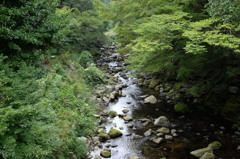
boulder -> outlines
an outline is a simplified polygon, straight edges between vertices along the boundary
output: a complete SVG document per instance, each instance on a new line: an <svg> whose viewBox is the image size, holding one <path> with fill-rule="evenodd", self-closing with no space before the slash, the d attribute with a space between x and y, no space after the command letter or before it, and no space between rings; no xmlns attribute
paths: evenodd
<svg viewBox="0 0 240 159"><path fill-rule="evenodd" d="M191 155L199 158L203 156L204 154L208 152L209 153L213 153L213 151L212 147L205 147L207 148L203 148L190 152Z"/></svg>
<svg viewBox="0 0 240 159"><path fill-rule="evenodd" d="M122 136L122 132L116 129L111 129L108 133L108 134L110 137L111 138L116 138Z"/></svg>
<svg viewBox="0 0 240 159"><path fill-rule="evenodd" d="M116 111L109 111L108 113L110 117L114 118L115 117L118 115Z"/></svg>
<svg viewBox="0 0 240 159"><path fill-rule="evenodd" d="M144 133L144 136L151 136L152 132L152 130L150 129Z"/></svg>
<svg viewBox="0 0 240 159"><path fill-rule="evenodd" d="M152 140L152 141L157 144L161 143L163 140L164 139L160 137L158 138Z"/></svg>
<svg viewBox="0 0 240 159"><path fill-rule="evenodd" d="M156 104L157 102L157 100L155 96L152 95L144 99L144 103L149 104Z"/></svg>
<svg viewBox="0 0 240 159"><path fill-rule="evenodd" d="M100 152L100 155L105 158L110 158L111 156L111 151L107 150L104 150Z"/></svg>
<svg viewBox="0 0 240 159"><path fill-rule="evenodd" d="M155 126L168 127L166 128L170 127L170 122L165 116L161 116L154 121L154 126Z"/></svg>
<svg viewBox="0 0 240 159"><path fill-rule="evenodd" d="M126 121L132 121L133 120L132 116L126 116L122 118Z"/></svg>
<svg viewBox="0 0 240 159"><path fill-rule="evenodd" d="M123 109L122 112L124 113L128 113L129 111L129 109Z"/></svg>
<svg viewBox="0 0 240 159"><path fill-rule="evenodd" d="M206 152L208 153L206 153L199 159L215 159L215 155L212 153Z"/></svg>

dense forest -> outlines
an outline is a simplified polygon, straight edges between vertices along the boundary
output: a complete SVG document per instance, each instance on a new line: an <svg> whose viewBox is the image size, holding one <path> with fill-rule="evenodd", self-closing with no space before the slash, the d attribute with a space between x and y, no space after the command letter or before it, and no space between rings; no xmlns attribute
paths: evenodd
<svg viewBox="0 0 240 159"><path fill-rule="evenodd" d="M77 158L82 159L87 157L87 148L85 139L80 137L86 137L93 134L96 124L96 120L93 115L98 106L92 91L94 86L105 83L107 79L104 72L96 66L94 60L101 54L100 48L111 41L115 41L118 45L118 51L123 55L127 54L127 69L135 71L134 76L153 89L161 83L170 86L169 90L183 91L186 98L191 100L198 99L204 105L203 109L213 110L238 124L240 123L240 8L240 0L111 0L16 0L0 0L0 159L52 159Z"/></svg>
<svg viewBox="0 0 240 159"><path fill-rule="evenodd" d="M112 22L114 27L113 29L117 35L117 41L121 44L120 53L130 53L129 57L126 61L130 64L129 69L135 70L138 77L146 77L147 73L151 78L155 78L156 84L161 83L170 83L174 88L185 87L186 95L193 98L199 98L207 105L223 115L232 117L232 114L236 114L235 119L239 118L240 108L239 87L240 67L239 62L240 58L239 54L240 50L240 2L237 0L175 0L171 1L163 0L160 1L154 0L149 1L145 0L138 1L130 0L123 0L119 1L114 1L107 7L101 7L101 15Z"/></svg>

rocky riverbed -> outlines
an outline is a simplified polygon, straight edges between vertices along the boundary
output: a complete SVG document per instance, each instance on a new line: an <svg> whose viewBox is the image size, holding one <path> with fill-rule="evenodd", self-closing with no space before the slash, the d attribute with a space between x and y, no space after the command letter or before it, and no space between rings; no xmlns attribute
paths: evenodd
<svg viewBox="0 0 240 159"><path fill-rule="evenodd" d="M197 158L206 159L216 158L227 159L238 159L240 154L238 149L240 149L239 131L235 132L231 130L231 123L209 112L188 110L187 104L183 103L174 103L174 99L180 99L174 95L172 99L164 93L165 85L159 84L153 88L142 87L145 82L131 77L131 72L125 70L124 56L120 56L116 51L116 47L114 44L110 46L102 48L104 54L98 62L99 67L106 70L109 74L109 78L114 79L104 88L98 87L95 92L97 99L102 106L102 111L95 115L99 122L99 126L96 130L96 136L91 137L90 142L91 150L88 158L95 159L107 158L116 159L191 159Z"/></svg>

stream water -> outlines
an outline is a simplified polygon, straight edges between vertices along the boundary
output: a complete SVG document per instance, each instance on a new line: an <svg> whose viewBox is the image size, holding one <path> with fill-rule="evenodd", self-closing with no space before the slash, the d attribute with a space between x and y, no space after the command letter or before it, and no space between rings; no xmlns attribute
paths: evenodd
<svg viewBox="0 0 240 159"><path fill-rule="evenodd" d="M122 136L115 139L111 139L102 143L103 148L95 150L91 152L91 156L99 155L101 150L110 146L111 152L111 159L128 159L129 155L133 155L138 156L142 159L159 159L165 157L168 159L195 159L190 154L191 151L208 146L208 144L216 140L222 143L222 147L218 150L214 150L214 154L220 159L240 159L240 154L237 148L239 144L238 136L234 134L231 129L231 123L209 112L193 111L187 114L178 114L173 111L173 105L163 102L159 102L156 104L144 104L142 96L145 95L153 95L159 99L160 99L159 92L146 88L140 88L136 83L136 79L122 77L123 73L121 71L114 74L118 77L120 82L126 86L122 91L126 96L118 98L116 101L112 102L102 109L106 112L113 110L119 114L123 114L122 109L129 109L128 115L133 117L133 121L127 122L118 116L114 118L107 117L107 122L102 125L106 128L106 133L112 128L120 130L123 134ZM153 120L160 116L166 116L171 122L171 128L176 130L178 136L171 140L166 140L162 143L158 144L153 143L151 140L156 135L154 134L148 137L144 137L144 133L149 129L156 130L152 122L144 126L140 120L145 118ZM113 59L109 62L100 61L102 64L108 66L110 70L121 70L123 63L122 61L116 61L118 54L115 53L106 57L101 57L104 59L108 58ZM128 124L132 124L133 128L129 128ZM143 136L142 138L135 137L137 135ZM127 76L132 72L126 72ZM110 145L116 145L113 147Z"/></svg>

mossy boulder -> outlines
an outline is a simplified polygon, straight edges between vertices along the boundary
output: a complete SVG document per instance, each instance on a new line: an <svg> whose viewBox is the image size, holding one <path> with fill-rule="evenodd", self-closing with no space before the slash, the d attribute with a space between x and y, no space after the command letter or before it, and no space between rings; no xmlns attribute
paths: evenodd
<svg viewBox="0 0 240 159"><path fill-rule="evenodd" d="M111 156L111 151L107 150L104 150L100 152L100 155L105 158L110 158Z"/></svg>
<svg viewBox="0 0 240 159"><path fill-rule="evenodd" d="M116 138L122 136L122 132L116 129L111 129L108 133L108 134L110 137L111 138Z"/></svg>
<svg viewBox="0 0 240 159"><path fill-rule="evenodd" d="M184 113L188 111L188 105L184 103L177 103L174 107L175 112L182 113Z"/></svg>
<svg viewBox="0 0 240 159"><path fill-rule="evenodd" d="M117 116L117 112L115 111L110 111L108 112L109 116L113 118Z"/></svg>
<svg viewBox="0 0 240 159"><path fill-rule="evenodd" d="M219 149L220 148L222 144L218 141L215 141L211 143L210 142L209 146L214 149Z"/></svg>
<svg viewBox="0 0 240 159"><path fill-rule="evenodd" d="M109 139L110 138L108 134L104 133L101 133L97 136L99 137L101 141L105 141Z"/></svg>

